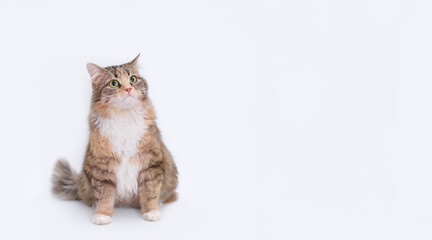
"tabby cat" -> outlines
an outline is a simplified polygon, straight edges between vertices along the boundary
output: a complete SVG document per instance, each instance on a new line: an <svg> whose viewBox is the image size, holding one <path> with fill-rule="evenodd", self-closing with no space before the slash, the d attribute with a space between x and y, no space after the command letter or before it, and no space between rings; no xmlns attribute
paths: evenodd
<svg viewBox="0 0 432 240"><path fill-rule="evenodd" d="M93 92L89 118L90 132L89 141L81 173L76 173L65 160L60 160L56 163L52 177L53 187L53 192L61 198L69 200L81 200L85 203L94 207L94 214L92 220L93 224L106 224L111 223L115 206L127 206L140 208L143 219L150 221L160 220L160 204L176 201L178 196L175 190L178 184L177 169L170 153L163 142L155 120L155 113L150 99L148 95L148 86L146 80L139 75L137 65L138 55L134 60L125 64L103 68L91 63L86 64L92 83Z"/></svg>

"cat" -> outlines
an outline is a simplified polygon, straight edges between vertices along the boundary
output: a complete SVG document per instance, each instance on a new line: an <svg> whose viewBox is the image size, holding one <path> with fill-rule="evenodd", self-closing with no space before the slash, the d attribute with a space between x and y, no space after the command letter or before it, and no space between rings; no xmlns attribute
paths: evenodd
<svg viewBox="0 0 432 240"><path fill-rule="evenodd" d="M92 81L93 94L91 100L91 108L89 117L90 135L82 170L80 174L76 173L65 159L58 160L55 166L52 177L53 193L65 200L81 200L86 204L94 207L93 224L111 224L115 206L126 206L140 208L142 216L145 220L156 221L160 219L160 204L172 202L177 200L178 171L171 155L161 138L160 132L155 121L155 112L148 94L148 86L146 80L139 75L137 64L138 56L130 62L120 65L102 68L93 63L87 63L87 69Z"/></svg>

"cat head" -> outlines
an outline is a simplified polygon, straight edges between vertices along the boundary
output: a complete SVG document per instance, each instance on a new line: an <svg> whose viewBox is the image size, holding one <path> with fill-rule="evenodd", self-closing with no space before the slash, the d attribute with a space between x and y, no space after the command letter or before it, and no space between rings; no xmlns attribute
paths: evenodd
<svg viewBox="0 0 432 240"><path fill-rule="evenodd" d="M120 65L107 67L103 68L93 63L88 63L87 68L92 80L93 93L92 102L100 107L107 107L121 109L127 109L135 106L140 102L144 101L147 97L148 86L145 79L139 75L138 70L137 63L139 55L130 62Z"/></svg>

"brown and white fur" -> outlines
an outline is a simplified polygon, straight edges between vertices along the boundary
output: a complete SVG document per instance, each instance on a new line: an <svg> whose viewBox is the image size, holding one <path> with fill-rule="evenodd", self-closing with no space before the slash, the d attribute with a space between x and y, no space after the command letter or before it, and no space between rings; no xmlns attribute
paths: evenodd
<svg viewBox="0 0 432 240"><path fill-rule="evenodd" d="M73 171L67 161L59 160L55 167L53 175L53 192L61 198L81 200L85 203L94 206L93 224L107 224L111 222L115 206L128 206L140 208L144 220L154 221L159 220L160 216L159 208L161 203L177 201L177 194L175 190L177 186L177 169L170 153L162 141L160 133L155 121L155 114L148 92L147 81L138 73L137 62L139 55L129 63L102 68L92 63L87 64L88 71L92 79L93 94L89 118L90 130L90 137L82 170L80 175ZM119 85L115 87L110 86L111 80L117 80ZM136 78L136 82L132 83L132 76Z"/></svg>

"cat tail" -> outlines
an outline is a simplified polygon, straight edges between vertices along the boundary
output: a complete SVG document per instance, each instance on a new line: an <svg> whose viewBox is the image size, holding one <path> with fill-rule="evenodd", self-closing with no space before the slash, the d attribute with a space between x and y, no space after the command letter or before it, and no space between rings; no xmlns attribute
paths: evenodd
<svg viewBox="0 0 432 240"><path fill-rule="evenodd" d="M51 180L53 185L52 192L60 198L66 200L79 200L78 191L79 174L74 171L71 167L69 163L64 159L59 159L55 165Z"/></svg>

